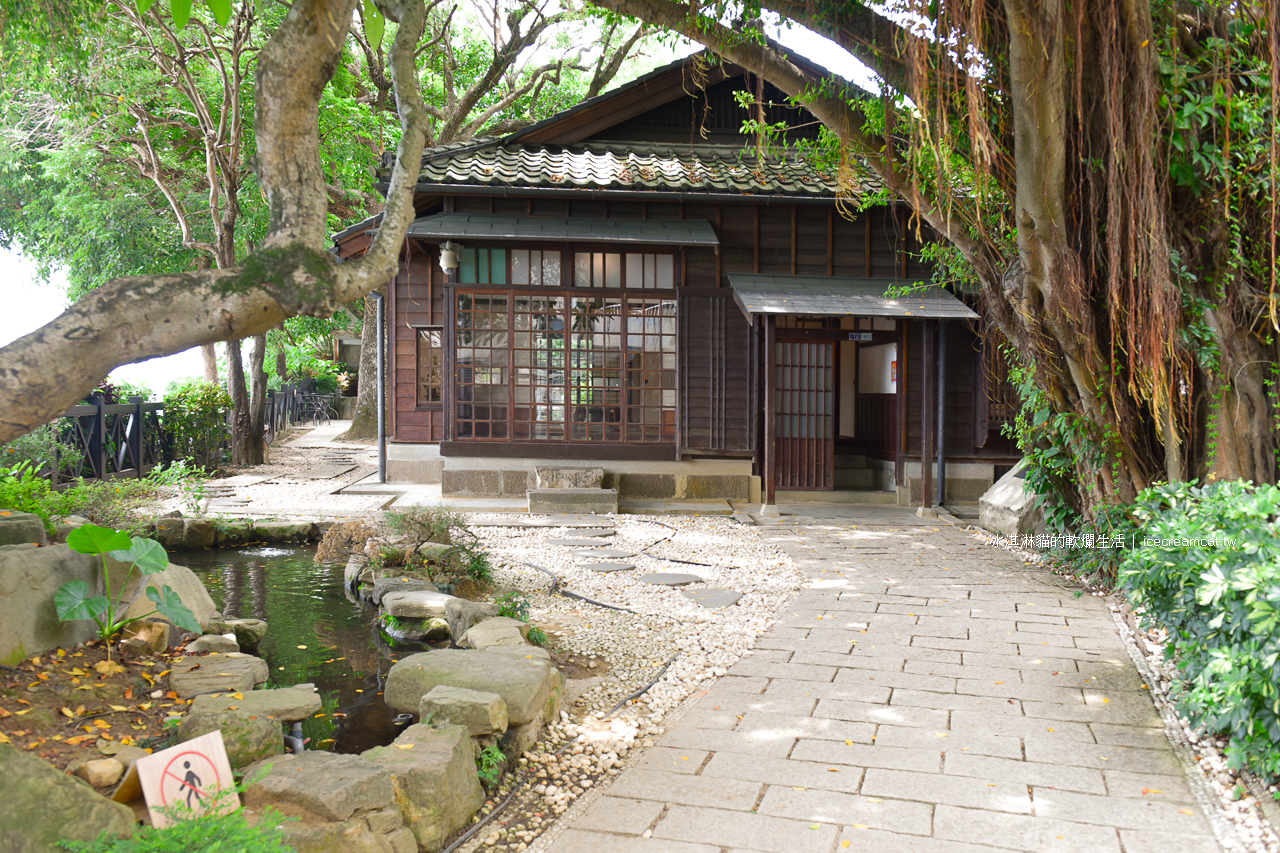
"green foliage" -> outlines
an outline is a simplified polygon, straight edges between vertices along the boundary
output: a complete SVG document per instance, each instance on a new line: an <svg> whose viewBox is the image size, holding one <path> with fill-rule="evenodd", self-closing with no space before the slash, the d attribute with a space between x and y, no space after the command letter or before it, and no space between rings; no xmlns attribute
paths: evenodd
<svg viewBox="0 0 1280 853"><path fill-rule="evenodd" d="M488 555L477 543L470 543L457 546L459 552L462 556L462 573L477 581L486 582L492 579L493 571Z"/></svg>
<svg viewBox="0 0 1280 853"><path fill-rule="evenodd" d="M383 613L381 618L384 625L390 629L400 631L403 627L401 621L397 616L387 613Z"/></svg>
<svg viewBox="0 0 1280 853"><path fill-rule="evenodd" d="M194 816L190 814L185 804L181 803L166 810L175 821L161 830L145 825L126 840L104 835L91 842L63 841L61 847L74 853L211 853L291 853L292 848L286 845L280 827L282 820L278 813L269 808L250 825L243 808L222 815L206 810ZM232 796L245 790L248 785L243 783L233 788L220 789L214 796Z"/></svg>
<svg viewBox="0 0 1280 853"><path fill-rule="evenodd" d="M531 624L528 633L528 641L533 644L539 646L545 646L548 641L548 636L540 627Z"/></svg>
<svg viewBox="0 0 1280 853"><path fill-rule="evenodd" d="M482 750L477 760L477 774L482 782L491 787L497 784L505 768L506 757L497 744L491 744Z"/></svg>
<svg viewBox="0 0 1280 853"><path fill-rule="evenodd" d="M173 439L175 456L197 462L207 468L213 468L221 457L220 445L231 436L226 415L232 404L230 396L221 386L196 379L189 379L184 382L173 385L166 391L163 425Z"/></svg>
<svg viewBox="0 0 1280 853"><path fill-rule="evenodd" d="M519 591L514 590L502 593L495 597L495 601L499 606L499 615L505 617L516 619L528 623L530 616L530 605L527 596Z"/></svg>
<svg viewBox="0 0 1280 853"><path fill-rule="evenodd" d="M54 514L50 506L55 501L57 496L49 482L36 474L34 466L30 461L24 460L11 467L0 468L0 508L14 511L32 513L40 517L49 531L53 530L52 518Z"/></svg>
<svg viewBox="0 0 1280 853"><path fill-rule="evenodd" d="M204 473L196 468L185 460L179 460L164 467L156 467L147 475L147 479L156 485L171 486L178 486L191 480L204 478Z"/></svg>
<svg viewBox="0 0 1280 853"><path fill-rule="evenodd" d="M186 630L198 632L200 627L191 611L183 604L179 594L166 584L161 590L143 584L130 602L117 601L113 594L111 572L105 570L104 558L103 583L106 595L92 595L88 583L82 580L75 580L63 585L55 594L55 608L60 621L92 620L98 625L98 637L107 642L123 627L157 612L177 626ZM164 571L169 565L167 551L155 540L131 537L125 532L90 524L79 527L68 536L67 545L78 553L107 557L129 565L120 587L125 589L135 569L144 577ZM129 618L123 617L143 590L157 608L144 616Z"/></svg>
<svg viewBox="0 0 1280 853"><path fill-rule="evenodd" d="M1180 711L1195 725L1231 736L1226 755L1233 767L1247 766L1270 779L1280 776L1280 488L1237 481L1198 486L1186 483L1162 485L1143 491L1132 511L1144 530L1138 546L1127 554L1120 578L1133 603L1170 632L1170 648L1184 679L1175 692Z"/></svg>
<svg viewBox="0 0 1280 853"><path fill-rule="evenodd" d="M60 467L60 474L70 467L76 454L73 446L63 442L58 422L43 425L0 448L0 465L13 466L22 462L30 463L35 473L50 472L56 467Z"/></svg>

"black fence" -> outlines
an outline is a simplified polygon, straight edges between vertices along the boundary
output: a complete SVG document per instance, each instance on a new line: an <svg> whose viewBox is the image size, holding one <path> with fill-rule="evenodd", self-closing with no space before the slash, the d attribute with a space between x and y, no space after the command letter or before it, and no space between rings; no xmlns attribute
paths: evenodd
<svg viewBox="0 0 1280 853"><path fill-rule="evenodd" d="M197 450L179 452L171 434L164 428L164 402L147 403L140 397L131 397L127 404L106 404L102 396L95 394L84 404L72 408L56 423L59 439L67 450L59 451L48 474L55 484L75 478L93 479L142 478L158 466L162 467L182 459L196 466L213 467L230 451L230 431L234 410L225 412L227 428L222 435ZM280 431L301 423L311 415L308 398L312 389L305 381L267 392L265 416L265 435L267 443L272 442Z"/></svg>

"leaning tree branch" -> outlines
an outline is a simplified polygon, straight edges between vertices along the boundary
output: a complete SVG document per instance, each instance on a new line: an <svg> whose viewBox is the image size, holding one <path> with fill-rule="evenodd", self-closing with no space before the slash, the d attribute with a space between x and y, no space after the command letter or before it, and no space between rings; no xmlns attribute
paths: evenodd
<svg viewBox="0 0 1280 853"><path fill-rule="evenodd" d="M391 279L413 210L412 201L420 166L427 118L414 75L413 52L423 28L422 0L398 0L390 5L399 21L392 62L402 133L391 178L386 213L378 235L364 259L339 265L324 248L328 199L319 157L318 114L320 94L338 65L356 0L296 0L279 28L259 55L255 84L259 178L272 215L265 244L236 267L180 274L120 278L93 290L52 322L0 349L0 443L7 442L62 414L117 366L181 351L190 347L263 333L292 315L327 316Z"/></svg>

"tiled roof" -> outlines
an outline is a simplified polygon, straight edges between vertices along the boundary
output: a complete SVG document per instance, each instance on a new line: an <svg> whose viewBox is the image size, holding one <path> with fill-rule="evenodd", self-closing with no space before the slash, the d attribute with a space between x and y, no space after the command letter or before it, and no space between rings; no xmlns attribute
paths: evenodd
<svg viewBox="0 0 1280 853"><path fill-rule="evenodd" d="M793 314L819 316L846 315L954 319L977 319L978 315L956 297L941 288L930 288L891 299L884 296L889 287L907 287L918 283L912 280L814 276L728 273L738 306L747 314Z"/></svg>
<svg viewBox="0 0 1280 853"><path fill-rule="evenodd" d="M706 220L624 219L601 219L585 217L557 218L465 213L440 213L416 219L408 228L407 236L462 239L509 239L571 242L584 240L653 244L718 246L719 242L714 230Z"/></svg>
<svg viewBox="0 0 1280 853"><path fill-rule="evenodd" d="M419 185L466 185L535 188L569 188L623 190L646 192L693 192L824 197L837 195L836 175L816 170L798 157L770 157L759 163L752 152L736 146L697 146L626 142L594 142L561 146L524 146L491 140L426 151Z"/></svg>

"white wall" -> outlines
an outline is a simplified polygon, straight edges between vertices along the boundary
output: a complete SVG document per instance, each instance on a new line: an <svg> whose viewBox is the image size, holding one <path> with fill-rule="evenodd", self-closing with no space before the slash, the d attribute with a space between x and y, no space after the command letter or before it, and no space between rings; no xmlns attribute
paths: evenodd
<svg viewBox="0 0 1280 853"><path fill-rule="evenodd" d="M897 358L897 344L885 344L874 346L866 346L859 348L858 359L858 392L862 394L873 394L896 393L896 382L893 378L892 365Z"/></svg>
<svg viewBox="0 0 1280 853"><path fill-rule="evenodd" d="M852 341L838 341L839 373L841 381L838 397L838 435L845 437L855 437L855 393L857 374L857 344Z"/></svg>

